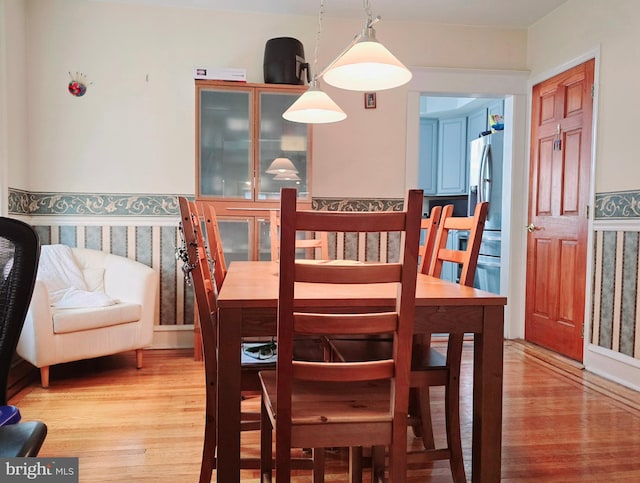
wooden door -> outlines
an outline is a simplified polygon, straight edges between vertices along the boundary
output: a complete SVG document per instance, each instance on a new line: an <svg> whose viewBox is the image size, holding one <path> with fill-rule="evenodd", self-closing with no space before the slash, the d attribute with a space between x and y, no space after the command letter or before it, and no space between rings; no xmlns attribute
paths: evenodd
<svg viewBox="0 0 640 483"><path fill-rule="evenodd" d="M533 87L532 98L531 148L527 258L525 325L525 339L580 361L583 356L583 332L585 303L588 215L587 209L590 183L592 128L594 61L590 60Z"/></svg>

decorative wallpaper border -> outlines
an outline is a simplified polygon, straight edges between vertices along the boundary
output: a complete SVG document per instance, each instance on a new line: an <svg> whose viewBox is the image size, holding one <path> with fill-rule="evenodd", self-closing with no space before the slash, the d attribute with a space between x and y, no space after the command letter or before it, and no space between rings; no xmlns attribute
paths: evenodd
<svg viewBox="0 0 640 483"><path fill-rule="evenodd" d="M608 192L596 194L595 206L594 219L608 220L640 218L640 190L632 191Z"/></svg>
<svg viewBox="0 0 640 483"><path fill-rule="evenodd" d="M312 201L312 209L316 210L337 211L402 211L404 203L404 199L347 199L325 198L314 198Z"/></svg>
<svg viewBox="0 0 640 483"><path fill-rule="evenodd" d="M121 194L39 192L31 192L9 188L8 211L11 214L31 216L36 215L93 216L115 216L119 217L134 216L179 216L179 208L176 195ZM312 209L334 211L402 211L404 199L352 199L316 198L312 200Z"/></svg>
<svg viewBox="0 0 640 483"><path fill-rule="evenodd" d="M179 216L179 208L176 195L122 194L59 193L49 192L29 192L9 188L8 210L9 214L27 215L104 216Z"/></svg>

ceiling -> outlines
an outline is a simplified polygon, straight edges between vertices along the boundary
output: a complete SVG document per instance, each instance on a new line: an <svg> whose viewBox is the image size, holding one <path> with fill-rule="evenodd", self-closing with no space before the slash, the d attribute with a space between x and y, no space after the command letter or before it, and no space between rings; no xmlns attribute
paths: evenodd
<svg viewBox="0 0 640 483"><path fill-rule="evenodd" d="M518 28L527 28L568 0L369 0L373 16L381 15L382 19L422 21L436 23ZM317 16L321 0L101 0L119 2L166 6L179 6L189 8L201 8L226 11ZM325 17L350 17L365 18L363 6L364 0L325 0Z"/></svg>

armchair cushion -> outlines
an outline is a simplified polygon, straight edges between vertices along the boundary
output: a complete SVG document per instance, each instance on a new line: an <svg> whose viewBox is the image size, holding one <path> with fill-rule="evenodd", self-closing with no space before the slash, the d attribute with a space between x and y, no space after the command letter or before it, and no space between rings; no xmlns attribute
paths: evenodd
<svg viewBox="0 0 640 483"><path fill-rule="evenodd" d="M142 308L140 304L126 303L127 302L103 307L89 307L65 309L52 309L53 323L53 333L60 334L85 330L90 330L102 327L107 327L139 320L142 312Z"/></svg>

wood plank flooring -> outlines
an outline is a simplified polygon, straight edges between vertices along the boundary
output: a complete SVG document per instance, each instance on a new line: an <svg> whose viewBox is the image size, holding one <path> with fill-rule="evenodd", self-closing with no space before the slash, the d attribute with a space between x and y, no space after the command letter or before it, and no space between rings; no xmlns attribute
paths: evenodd
<svg viewBox="0 0 640 483"><path fill-rule="evenodd" d="M131 353L55 366L51 369L51 387L45 390L34 384L19 393L10 402L19 406L24 419L41 419L48 424L49 433L39 456L52 457L80 457L80 482L194 482L198 479L204 420L204 378L202 362L193 361L193 350L157 350L145 352L143 369L135 370L135 354ZM609 482L640 481L640 394L586 373L576 364L525 343L506 341L505 346L505 378L503 423L502 480L506 482ZM461 416L466 470L470 476L471 392L472 344L466 341L463 359ZM408 482L451 482L447 462L438 462L429 467L409 468ZM327 481L346 482L347 459L345 451L328 456ZM243 451L257 456L259 449L257 434L243 437ZM258 481L258 472L242 472L242 481ZM441 420L443 405L434 403L436 419ZM311 481L309 476L302 474L293 481ZM441 401L442 393L435 390L432 397ZM259 403L256 398L245 402L250 405ZM436 431L442 432L443 424L436 424ZM417 444L410 432L410 444Z"/></svg>

